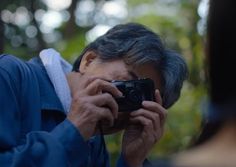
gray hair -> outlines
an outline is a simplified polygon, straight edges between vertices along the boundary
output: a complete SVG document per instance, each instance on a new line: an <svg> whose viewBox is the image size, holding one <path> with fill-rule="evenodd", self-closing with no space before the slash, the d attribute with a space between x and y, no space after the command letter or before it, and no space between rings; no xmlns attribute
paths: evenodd
<svg viewBox="0 0 236 167"><path fill-rule="evenodd" d="M75 62L73 69L75 71L79 68L81 60L85 52L91 50L98 54L100 59L106 61L110 61L116 59L123 59L126 63L130 65L137 66L145 64L149 64L153 66L160 73L161 77L161 90L160 90L163 101L163 107L168 108L176 102L180 95L181 90L183 83L187 76L187 66L182 56L177 53L166 48L163 44L159 36L147 28L140 24L134 23L129 23L127 24L121 24L116 26L111 29L105 34L101 36L87 46Z"/></svg>

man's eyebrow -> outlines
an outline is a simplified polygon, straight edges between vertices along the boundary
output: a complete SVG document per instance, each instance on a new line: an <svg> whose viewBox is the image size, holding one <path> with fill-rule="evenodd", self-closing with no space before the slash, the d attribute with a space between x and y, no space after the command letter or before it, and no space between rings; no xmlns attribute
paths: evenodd
<svg viewBox="0 0 236 167"><path fill-rule="evenodd" d="M132 78L133 79L138 79L139 77L133 72L132 71L128 71L128 73Z"/></svg>

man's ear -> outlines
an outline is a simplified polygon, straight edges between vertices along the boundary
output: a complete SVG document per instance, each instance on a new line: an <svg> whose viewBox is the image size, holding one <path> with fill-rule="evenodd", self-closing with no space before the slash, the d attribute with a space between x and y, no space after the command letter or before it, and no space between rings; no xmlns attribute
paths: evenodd
<svg viewBox="0 0 236 167"><path fill-rule="evenodd" d="M80 64L79 71L82 73L84 73L92 62L98 57L96 53L92 51L87 51L83 56L83 57Z"/></svg>

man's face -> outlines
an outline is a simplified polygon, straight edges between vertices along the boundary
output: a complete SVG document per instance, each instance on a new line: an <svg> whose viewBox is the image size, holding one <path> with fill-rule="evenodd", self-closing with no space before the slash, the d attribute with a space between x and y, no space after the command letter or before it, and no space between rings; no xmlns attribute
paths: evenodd
<svg viewBox="0 0 236 167"><path fill-rule="evenodd" d="M91 56L93 57L87 59L83 58L81 63L80 70L83 74L100 78L108 81L119 80L131 80L141 78L149 78L153 80L155 85L156 90L161 88L160 81L160 76L156 70L155 71L154 67L148 64L136 67L130 66L132 65L127 65L124 61L120 59L107 62L105 62L101 60L97 57L95 56ZM128 122L129 118L129 114L120 112L118 118L113 127L108 126L108 124L104 123L103 128L103 133L108 134L116 132L124 128Z"/></svg>

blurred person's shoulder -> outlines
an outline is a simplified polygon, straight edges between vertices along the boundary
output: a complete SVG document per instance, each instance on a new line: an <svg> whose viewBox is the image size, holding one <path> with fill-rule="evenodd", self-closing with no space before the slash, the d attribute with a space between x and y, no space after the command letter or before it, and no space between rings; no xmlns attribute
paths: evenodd
<svg viewBox="0 0 236 167"><path fill-rule="evenodd" d="M174 164L174 167L235 167L236 165L236 152L229 152L223 148L216 147L206 144L207 145L202 145L195 148L194 148L178 153L172 157L172 164Z"/></svg>

